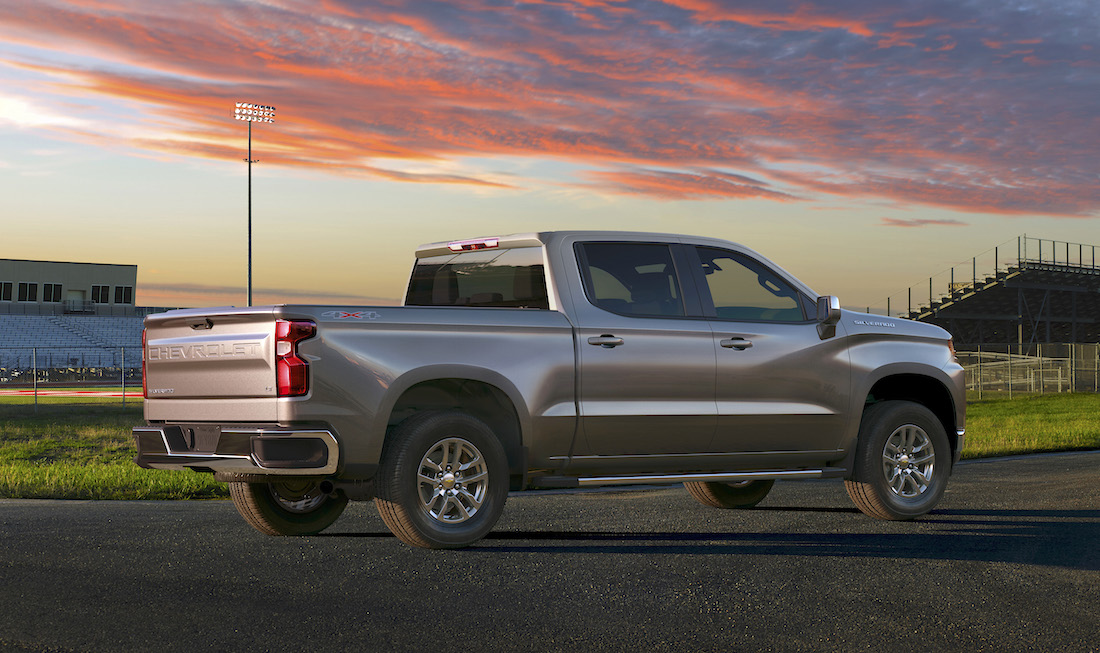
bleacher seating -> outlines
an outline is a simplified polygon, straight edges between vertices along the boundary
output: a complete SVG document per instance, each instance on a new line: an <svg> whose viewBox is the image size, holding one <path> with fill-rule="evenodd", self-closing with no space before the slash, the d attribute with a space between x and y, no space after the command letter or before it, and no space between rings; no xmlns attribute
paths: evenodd
<svg viewBox="0 0 1100 653"><path fill-rule="evenodd" d="M2 314L0 321L0 368L28 368L35 364L40 368L72 367L77 368L104 367L140 367L140 356L142 323L142 317L73 316L69 315L12 315Z"/></svg>

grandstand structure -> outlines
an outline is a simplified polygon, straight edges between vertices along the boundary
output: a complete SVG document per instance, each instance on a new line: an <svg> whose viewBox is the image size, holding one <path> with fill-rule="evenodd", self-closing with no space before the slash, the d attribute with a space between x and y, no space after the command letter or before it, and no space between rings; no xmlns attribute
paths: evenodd
<svg viewBox="0 0 1100 653"><path fill-rule="evenodd" d="M967 388L979 397L1053 392L1100 392L1100 264L1097 260L1098 246L1020 236L906 290L905 296L887 298L887 314L935 324L952 333L960 362L966 370Z"/></svg>
<svg viewBox="0 0 1100 653"><path fill-rule="evenodd" d="M138 266L107 264L9 259L0 259L0 345L0 383L16 383L32 378L46 380L65 378L90 379L105 375L112 377L140 370L142 318L145 314L159 310L137 307L133 301Z"/></svg>
<svg viewBox="0 0 1100 653"><path fill-rule="evenodd" d="M938 325L949 331L959 346L1009 344L1025 348L1048 343L1100 343L1100 267L1096 258L1098 246L1022 236L975 257L971 261L929 278L927 285L910 287L901 305L906 308L899 312L891 311L891 299L887 299L887 313ZM915 306L914 297L920 298Z"/></svg>

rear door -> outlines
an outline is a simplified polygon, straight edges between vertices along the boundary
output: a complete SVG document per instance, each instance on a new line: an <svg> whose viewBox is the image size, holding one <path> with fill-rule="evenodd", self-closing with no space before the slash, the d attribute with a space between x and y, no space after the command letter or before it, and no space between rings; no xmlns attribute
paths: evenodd
<svg viewBox="0 0 1100 653"><path fill-rule="evenodd" d="M586 457L632 457L644 468L646 455L704 452L713 435L715 424L715 356L710 325L701 317L693 282L682 284L681 275L687 262L680 245L645 242L581 242L574 247L584 286L582 296L574 297L579 365L578 391L582 436L574 450L574 464Z"/></svg>

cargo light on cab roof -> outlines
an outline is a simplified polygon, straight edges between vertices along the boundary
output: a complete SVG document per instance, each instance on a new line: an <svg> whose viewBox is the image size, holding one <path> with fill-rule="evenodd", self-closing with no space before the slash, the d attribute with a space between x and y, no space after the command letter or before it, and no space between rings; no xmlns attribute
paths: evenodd
<svg viewBox="0 0 1100 653"><path fill-rule="evenodd" d="M448 244L448 248L454 252L471 251L499 247L499 238L487 238L483 239L479 239L459 241L452 242Z"/></svg>

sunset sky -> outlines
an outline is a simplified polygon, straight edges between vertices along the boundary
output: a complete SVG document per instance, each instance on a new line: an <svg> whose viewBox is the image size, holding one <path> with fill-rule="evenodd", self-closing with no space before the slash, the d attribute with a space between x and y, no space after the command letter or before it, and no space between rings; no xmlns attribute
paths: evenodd
<svg viewBox="0 0 1100 653"><path fill-rule="evenodd" d="M778 262L819 292L839 295L846 307L882 306L887 297L1000 244L1028 235L1100 246L1100 4L1094 0L751 1L715 0L351 1L0 0L0 257L138 264L137 303L158 306L245 304L247 125L231 118L236 100L274 105L277 122L253 128L254 283L257 302L394 303L401 297L415 246L423 242L549 229L620 229L708 235L742 242Z"/></svg>

